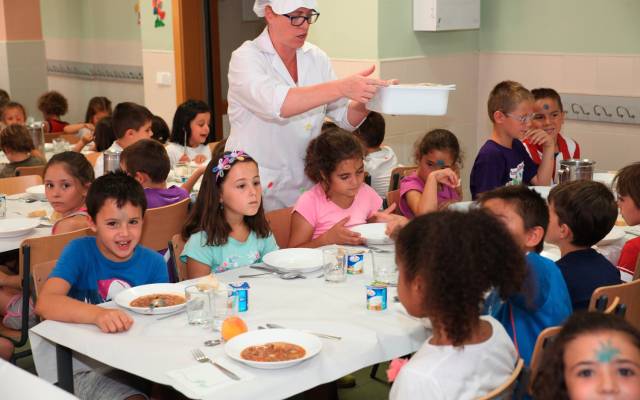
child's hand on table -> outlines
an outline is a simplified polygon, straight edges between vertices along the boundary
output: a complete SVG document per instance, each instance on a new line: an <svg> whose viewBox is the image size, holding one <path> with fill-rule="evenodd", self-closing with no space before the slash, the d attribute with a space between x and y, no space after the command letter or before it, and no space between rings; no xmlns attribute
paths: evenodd
<svg viewBox="0 0 640 400"><path fill-rule="evenodd" d="M121 310L113 309L101 309L98 312L95 319L94 324L106 333L114 333L127 331L133 323L133 319L126 313Z"/></svg>
<svg viewBox="0 0 640 400"><path fill-rule="evenodd" d="M333 227L323 234L325 240L327 244L355 245L360 245L364 244L364 241L360 234L352 231L345 227L344 225L349 221L350 217L346 217L338 222Z"/></svg>

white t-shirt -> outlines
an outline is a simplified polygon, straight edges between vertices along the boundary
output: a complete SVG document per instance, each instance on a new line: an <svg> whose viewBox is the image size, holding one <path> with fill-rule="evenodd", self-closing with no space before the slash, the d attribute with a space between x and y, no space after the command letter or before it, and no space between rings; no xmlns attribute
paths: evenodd
<svg viewBox="0 0 640 400"><path fill-rule="evenodd" d="M434 346L429 343L431 338L427 339L420 349L400 371L394 383L390 393L390 400L421 399L437 400L452 399L458 400L475 399L486 394L502 384L509 378L516 364L517 356L513 343L500 323L490 316L481 316L483 320L490 322L493 331L491 337L485 342L462 347L446 346Z"/></svg>
<svg viewBox="0 0 640 400"><path fill-rule="evenodd" d="M394 150L387 146L381 146L380 150L367 155L364 160L365 171L371 176L371 186L381 198L385 199L389 188L389 183L392 170L397 166L398 160Z"/></svg>
<svg viewBox="0 0 640 400"><path fill-rule="evenodd" d="M95 178L101 177L104 173L104 158L103 154L100 154L96 160L96 162L94 166L94 170ZM123 148L116 142L118 141L114 141L112 145L110 146L108 150L114 150L122 152Z"/></svg>
<svg viewBox="0 0 640 400"><path fill-rule="evenodd" d="M171 168L174 168L176 163L177 163L185 152L185 146L176 143L170 142L166 145L166 149L171 163ZM186 145L186 154L192 162L196 156L201 155L206 157L205 163L209 162L211 158L211 150L207 144L201 144L194 148Z"/></svg>

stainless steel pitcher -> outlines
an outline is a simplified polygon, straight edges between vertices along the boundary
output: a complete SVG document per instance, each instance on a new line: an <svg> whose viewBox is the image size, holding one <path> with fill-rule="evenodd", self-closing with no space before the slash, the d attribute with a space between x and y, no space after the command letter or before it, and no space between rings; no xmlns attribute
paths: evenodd
<svg viewBox="0 0 640 400"><path fill-rule="evenodd" d="M121 151L110 149L103 152L103 159L104 173L112 172L117 171L120 167L120 157Z"/></svg>
<svg viewBox="0 0 640 400"><path fill-rule="evenodd" d="M563 184L561 183L581 180L593 180L593 177L595 161L587 159L571 159L560 161L560 167L557 173L558 175L558 183Z"/></svg>
<svg viewBox="0 0 640 400"><path fill-rule="evenodd" d="M26 125L27 129L32 140L36 150L40 151L40 157L44 159L45 157L45 139L44 135L45 129L45 123L41 121L31 122Z"/></svg>

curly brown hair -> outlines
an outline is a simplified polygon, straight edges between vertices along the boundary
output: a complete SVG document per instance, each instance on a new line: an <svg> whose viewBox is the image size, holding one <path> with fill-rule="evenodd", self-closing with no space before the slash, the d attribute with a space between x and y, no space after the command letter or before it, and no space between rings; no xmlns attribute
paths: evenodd
<svg viewBox="0 0 640 400"><path fill-rule="evenodd" d="M478 322L484 293L493 287L497 288L503 299L518 292L522 285L526 271L524 255L504 225L494 217L481 210L473 210L468 212L442 211L428 214L415 218L401 230L396 242L396 257L398 264L410 283L419 275L427 286L424 290L425 297L422 302L426 316L432 319L433 323L441 326L454 346L460 346L469 338Z"/></svg>
<svg viewBox="0 0 640 400"><path fill-rule="evenodd" d="M328 186L330 174L335 171L341 161L353 159L357 158L364 159L364 152L361 145L353 134L336 126L331 126L323 130L321 134L310 142L307 148L305 160L305 173L313 182L322 184Z"/></svg>
<svg viewBox="0 0 640 400"><path fill-rule="evenodd" d="M33 141L25 125L13 124L4 128L0 133L0 148L4 149L8 149L14 152L30 152L35 149Z"/></svg>
<svg viewBox="0 0 640 400"><path fill-rule="evenodd" d="M61 116L66 114L68 110L68 103L66 98L60 93L56 91L50 91L43 94L38 98L37 105L38 109L42 112L50 115Z"/></svg>
<svg viewBox="0 0 640 400"><path fill-rule="evenodd" d="M635 347L640 349L640 332L621 317L611 314L581 311L573 314L567 321L553 341L544 352L539 370L534 372L532 387L533 397L537 400L569 400L565 379L564 353L568 344L575 339L582 335L606 331L616 331L627 335Z"/></svg>
<svg viewBox="0 0 640 400"><path fill-rule="evenodd" d="M460 146L456 136L451 131L444 129L435 129L425 134L425 135L420 141L416 143L414 156L416 164L419 164L422 156L427 154L433 150L446 151L450 153L453 159L454 168L459 170L462 166L462 156Z"/></svg>

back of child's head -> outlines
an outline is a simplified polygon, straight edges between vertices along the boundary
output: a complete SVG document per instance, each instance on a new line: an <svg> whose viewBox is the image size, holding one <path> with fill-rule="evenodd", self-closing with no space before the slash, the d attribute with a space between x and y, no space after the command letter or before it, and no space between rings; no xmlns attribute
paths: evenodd
<svg viewBox="0 0 640 400"><path fill-rule="evenodd" d="M492 122L495 122L494 118L494 114L496 111L500 111L505 114L514 111L521 102L528 101L532 102L534 99L530 91L517 82L507 80L499 83L494 87L489 96L488 101L488 113Z"/></svg>
<svg viewBox="0 0 640 400"><path fill-rule="evenodd" d="M178 106L174 115L172 126L171 134L168 141L185 146L187 145L192 132L190 124L198 114L205 113L210 113L211 111L210 107L205 102L198 100L188 100Z"/></svg>
<svg viewBox="0 0 640 400"><path fill-rule="evenodd" d="M0 148L4 150L6 149L15 152L25 153L30 152L35 148L33 141L25 125L18 124L12 124L5 127L0 133Z"/></svg>
<svg viewBox="0 0 640 400"><path fill-rule="evenodd" d="M204 231L207 235L207 245L213 245L217 246L226 244L232 229L225 217L223 205L221 201L222 197L223 185L230 171L236 164L252 162L257 166L257 162L249 155L240 150L236 151L224 151L224 144L219 144L214 151L211 160L207 166L203 176L200 189L195 203L183 228L182 235L185 240L191 235L199 231ZM271 232L261 203L257 213L252 216L244 216L244 221L250 229L260 238L267 238Z"/></svg>
<svg viewBox="0 0 640 400"><path fill-rule="evenodd" d="M94 142L96 146L96 151L103 152L110 148L113 143L116 139L112 123L113 121L111 116L103 118L96 124L94 134Z"/></svg>
<svg viewBox="0 0 640 400"><path fill-rule="evenodd" d="M505 186L483 193L478 201L483 205L488 201L494 199L498 199L512 205L515 211L523 220L525 230L529 230L535 227L540 227L546 232L548 226L549 218L548 206L540 194L524 185L518 185L514 186ZM535 248L535 252L541 252L543 248L543 237Z"/></svg>
<svg viewBox="0 0 640 400"><path fill-rule="evenodd" d="M462 160L460 145L456 136L451 131L444 129L435 129L426 133L420 141L416 142L414 156L416 164L419 164L423 156L428 154L433 150L437 150L450 153L453 160L453 164L460 168Z"/></svg>
<svg viewBox="0 0 640 400"><path fill-rule="evenodd" d="M629 342L636 350L640 350L640 331L622 317L612 314L607 314L600 312L579 311L571 315L567 320L560 331L553 339L543 353L539 368L532 377L532 394L535 399L569 399L566 377L565 352L570 342L582 336L595 334L616 332L625 336ZM601 343L601 349L618 350L614 347L611 347L611 343ZM592 354L599 354L598 349L594 348ZM619 354L608 354L612 357Z"/></svg>
<svg viewBox="0 0 640 400"><path fill-rule="evenodd" d="M559 107L560 111L564 111L562 102L561 97L557 91L551 88L538 88L531 90L531 92L535 101L543 99L551 99L555 101Z"/></svg>
<svg viewBox="0 0 640 400"><path fill-rule="evenodd" d="M305 160L305 173L313 182L318 183L328 184L331 173L334 172L340 162L352 159L364 159L364 153L361 145L353 134L336 126L325 130L318 136L310 142L307 148Z"/></svg>
<svg viewBox="0 0 640 400"><path fill-rule="evenodd" d="M329 120L325 120L322 125L321 130L321 132L324 132L325 130L337 128L339 126L333 122Z"/></svg>
<svg viewBox="0 0 640 400"><path fill-rule="evenodd" d="M164 119L157 115L154 115L152 119L152 133L153 131L152 139L164 144L166 143L170 135L170 131L168 126L164 120Z"/></svg>
<svg viewBox="0 0 640 400"><path fill-rule="evenodd" d="M396 241L396 257L399 266L402 270L405 282L412 282L418 275L426 286L423 291L424 297L422 304L425 314L419 316L432 318L442 325L455 346L460 345L469 338L480 314L480 305L486 292L492 288L497 288L504 299L520 290L525 274L524 255L503 224L488 214L480 210L472 210L466 213L449 211L431 213L415 218L401 230Z"/></svg>
<svg viewBox="0 0 640 400"><path fill-rule="evenodd" d="M548 201L558 217L558 224L565 224L570 228L573 235L572 245L591 247L604 238L612 229L617 218L618 212L616 201L611 191L602 183L592 181L580 180L557 185L551 190L548 197Z"/></svg>
<svg viewBox="0 0 640 400"><path fill-rule="evenodd" d="M93 119L96 114L101 113L105 113L110 116L112 113L112 104L110 100L106 97L101 96L97 96L90 99L87 108L85 115L85 123L93 123Z"/></svg>
<svg viewBox="0 0 640 400"><path fill-rule="evenodd" d="M2 110L10 101L10 97L8 93L8 92L3 89L0 89L0 110Z"/></svg>
<svg viewBox="0 0 640 400"><path fill-rule="evenodd" d="M146 196L140 183L132 177L121 171L110 172L96 179L91 185L88 192L86 202L87 212L95 223L97 215L107 200L115 200L117 208L122 208L125 204L129 203L133 206L141 209L142 216L144 216L147 206Z"/></svg>
<svg viewBox="0 0 640 400"><path fill-rule="evenodd" d="M13 101L9 101L4 107L2 110L2 118L3 122L7 123L9 121L5 121L5 113L6 115L8 110L17 109L22 114L22 118L23 122L26 121L27 116L26 114L26 110L23 105L17 102Z"/></svg>
<svg viewBox="0 0 640 400"><path fill-rule="evenodd" d="M112 115L112 122L114 134L116 139L120 139L123 138L126 132L131 129L137 131L144 125L152 120L153 114L145 107L132 102L123 102L121 103L117 104Z"/></svg>
<svg viewBox="0 0 640 400"><path fill-rule="evenodd" d="M386 124L383 116L377 112L371 111L359 127L353 132L364 144L368 148L379 148L385 137L385 130Z"/></svg>
<svg viewBox="0 0 640 400"><path fill-rule="evenodd" d="M626 166L618 171L614 179L613 186L617 194L621 196L629 196L633 201L636 208L640 208L640 162L636 162Z"/></svg>
<svg viewBox="0 0 640 400"><path fill-rule="evenodd" d="M37 102L37 106L40 111L45 114L57 116L61 116L66 114L68 109L68 103L66 98L60 93L56 91L50 91L46 92L39 97Z"/></svg>
<svg viewBox="0 0 640 400"><path fill-rule="evenodd" d="M70 151L65 151L54 155L50 158L45 167L43 174L45 177L49 168L54 165L61 165L67 173L79 181L83 185L91 184L94 181L95 177L93 168L85 156L81 153Z"/></svg>
<svg viewBox="0 0 640 400"><path fill-rule="evenodd" d="M129 146L123 150L120 157L120 161L125 167L126 171L129 175L134 176L139 172L147 174L153 183L160 183L165 182L169 173L171 168L170 161L166 150L161 143L152 139L143 139Z"/></svg>

